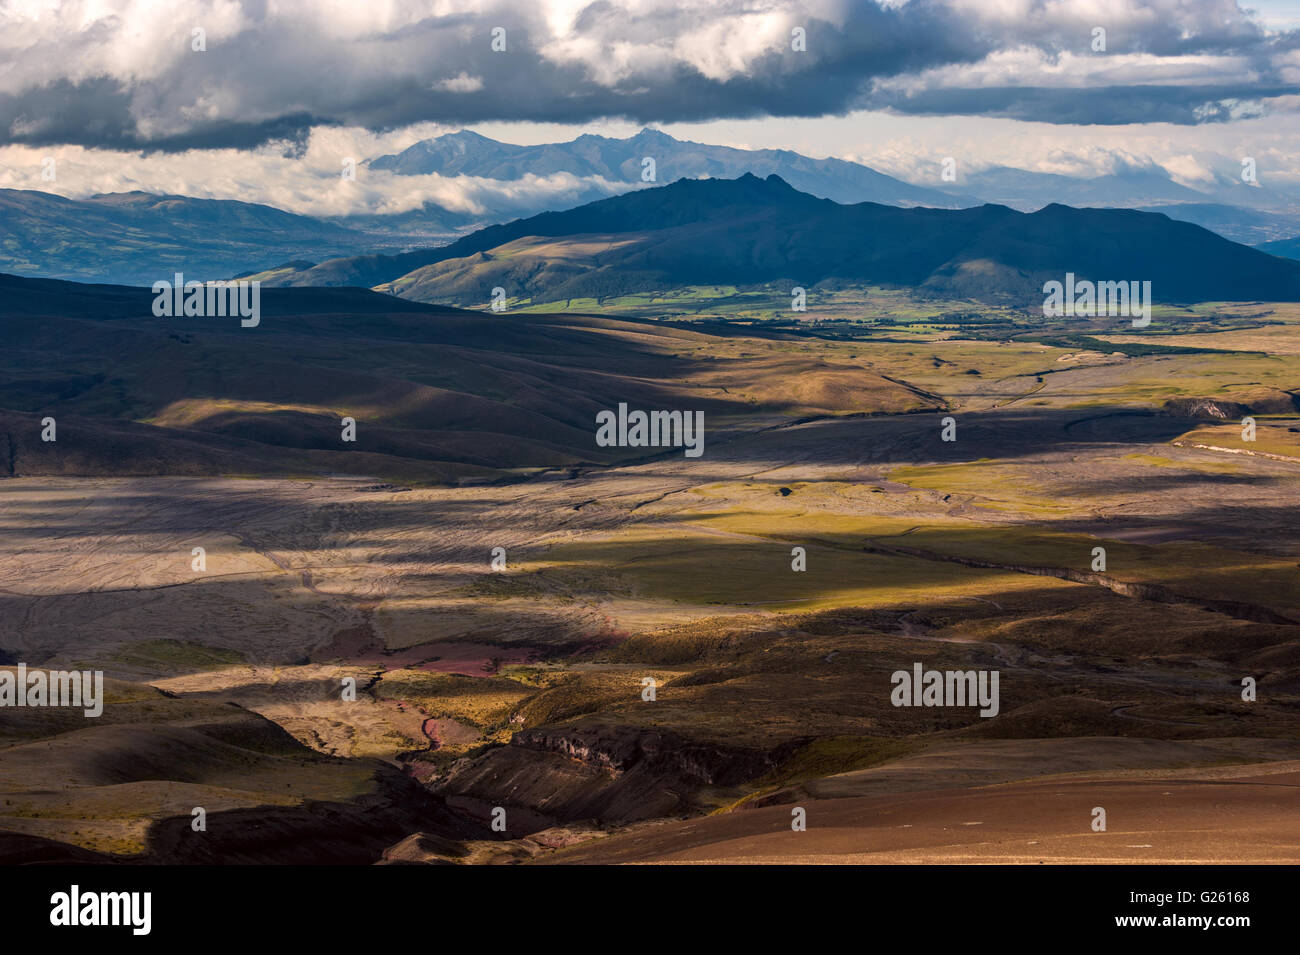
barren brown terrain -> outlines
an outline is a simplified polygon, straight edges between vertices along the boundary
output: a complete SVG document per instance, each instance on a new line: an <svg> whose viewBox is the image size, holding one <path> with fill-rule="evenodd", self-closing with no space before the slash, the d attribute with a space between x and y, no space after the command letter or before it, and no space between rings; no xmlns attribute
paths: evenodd
<svg viewBox="0 0 1300 955"><path fill-rule="evenodd" d="M727 335L551 316L513 319L521 350L564 337L548 361L592 410L619 398L619 378L585 379L600 353L636 346L645 375L672 366L683 374L642 397L657 407L705 407L711 425L701 459L668 449L605 461L579 447L580 418L524 472L474 464L474 422L434 459L390 436L382 455L323 445L294 460L295 475L257 470L289 438L271 419L299 402L250 376L218 395L185 380L100 382L65 398L73 422L54 449L37 446L38 401L5 413L15 472L0 485L0 664L105 671L110 697L100 720L58 710L9 710L0 724L0 856L187 861L910 862L1299 861L1300 665L1299 421L1276 404L1300 385L1296 351L1204 351L1089 354L1039 341L930 338L869 343L808 335ZM940 670L998 670L1000 712L892 706L890 674L917 664ZM365 394L397 433L425 427L469 392L371 382ZM75 451L97 418L165 451L145 474ZM481 332L462 314L388 317L380 329L406 343ZM467 344L460 388L480 390L501 350ZM239 465L221 474L222 444L196 469L186 442L226 441L238 432ZM495 444L509 441L511 397L494 391ZM1243 446L1240 425L1213 403L1254 413L1259 434ZM1282 305L1267 338L1293 340L1300 327ZM273 337L255 367L299 346ZM25 330L28 359L56 360ZM195 806L208 810L207 832L188 829ZM807 832L790 830L794 806L807 809ZM1096 806L1109 814L1105 833L1089 828ZM363 404L315 409L323 422ZM956 441L941 440L945 416L956 421ZM307 335L304 317L276 334ZM194 347L227 349L218 335Z"/></svg>
<svg viewBox="0 0 1300 955"><path fill-rule="evenodd" d="M1268 765L1193 770L1071 774L1049 780L881 796L830 799L809 804L808 830L791 832L789 809L773 807L682 822L661 822L547 856L549 863L770 864L873 864L912 863L1053 864L1300 863L1300 823L1297 819L1295 790L1300 784L1300 762L1286 761ZM1086 825L1096 804L1106 807L1110 822L1106 832L1092 832Z"/></svg>

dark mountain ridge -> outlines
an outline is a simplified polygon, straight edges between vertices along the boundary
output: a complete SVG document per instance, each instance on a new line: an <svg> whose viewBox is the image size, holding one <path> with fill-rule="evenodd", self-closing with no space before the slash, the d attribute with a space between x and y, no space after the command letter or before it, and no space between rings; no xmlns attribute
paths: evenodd
<svg viewBox="0 0 1300 955"><path fill-rule="evenodd" d="M1158 213L1118 209L1078 209L1054 203L1030 214L994 204L959 210L891 207L868 202L847 206L801 193L775 175L763 180L749 174L733 180L688 180L481 230L445 247L396 257L369 257L325 264L295 278L304 285L314 279L378 285L410 299L449 304L479 304L493 287L504 287L508 296L538 302L625 294L699 284L736 285L786 282L808 288L829 280L914 289L922 295L1016 304L1042 303L1044 281L1063 280L1067 273L1095 281L1151 281L1156 303L1220 300L1300 300L1300 265L1224 239L1208 230ZM577 247L599 247L599 255L573 252Z"/></svg>

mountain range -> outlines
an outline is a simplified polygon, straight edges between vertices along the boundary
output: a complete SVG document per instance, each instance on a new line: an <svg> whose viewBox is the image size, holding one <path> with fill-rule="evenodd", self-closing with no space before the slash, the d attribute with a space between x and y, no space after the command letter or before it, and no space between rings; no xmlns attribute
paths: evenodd
<svg viewBox="0 0 1300 955"><path fill-rule="evenodd" d="M845 203L869 201L893 205L951 208L980 204L972 197L907 183L858 163L833 158L813 159L789 150L764 149L752 150L683 141L657 130L647 129L624 139L585 134L569 142L525 146L500 142L467 130L416 143L399 154L380 156L369 163L371 169L405 175L469 176L514 181L527 175L548 176L562 173L583 178L595 178L637 189L642 186L645 159L654 160L654 182L670 182L682 178L735 178L746 173L764 177L775 173L799 191Z"/></svg>
<svg viewBox="0 0 1300 955"><path fill-rule="evenodd" d="M991 202L1028 213L1054 203L1073 206L1126 207L1161 213L1284 257L1300 257L1300 217L1282 191L1219 181L1206 193L1179 184L1158 165L1127 164L1108 175L1089 179L998 167L964 175L954 184L915 185L847 160L809 158L788 150L747 150L682 141L648 128L626 140L585 134L569 142L526 146L500 142L467 130L423 141L370 162L369 170L391 176L431 175L476 181L474 211L429 204L399 213L361 212L326 218L297 214L257 203L133 192L70 199L38 191L0 189L0 271L24 275L121 284L150 284L177 271L199 280L256 274L282 285L386 285L422 267L494 248L501 233L474 231L519 220L535 223L541 214L578 208L622 194L652 190L679 179L733 179L741 176L778 177L797 192L847 205L867 203L904 208L963 209ZM654 159L654 182L641 181L645 159ZM540 179L562 177L563 188L539 188Z"/></svg>
<svg viewBox="0 0 1300 955"><path fill-rule="evenodd" d="M402 254L353 257L260 277L269 285L364 285L417 301L483 307L497 286L510 298L534 303L615 296L692 285L752 285L772 283L808 287L830 281L914 289L922 295L1019 304L1041 301L1043 282L1072 272L1083 279L1152 281L1158 301L1300 300L1300 263L1271 256L1159 213L1112 209L1077 209L1055 204L1027 214L997 204L959 210L896 207L870 203L844 205L802 193L775 175L763 179L747 174L735 179L689 179L481 230L443 247Z"/></svg>
<svg viewBox="0 0 1300 955"><path fill-rule="evenodd" d="M571 194L571 206L607 197L612 192L642 188L643 161L654 158L657 183L684 178L735 178L747 172L762 177L775 174L800 191L848 204L867 201L890 205L965 208L993 202L1026 212L1054 203L1082 207L1158 208L1174 218L1199 224L1241 243L1253 244L1300 235L1300 197L1283 187L1250 185L1219 171L1199 189L1183 185L1158 163L1118 160L1111 172L1098 176L1072 176L997 165L971 172L955 168L956 182L943 182L940 163L929 163L906 181L857 162L835 158L813 159L789 150L733 148L679 140L659 130L645 129L625 139L586 134L568 142L522 145L502 142L465 130L417 142L401 152L377 157L368 168L404 176L476 177L518 183L524 176L570 176L581 182ZM452 220L445 211L428 209L404 214L410 223L428 221L444 229ZM522 208L513 196L515 215L552 210L543 203L532 209Z"/></svg>

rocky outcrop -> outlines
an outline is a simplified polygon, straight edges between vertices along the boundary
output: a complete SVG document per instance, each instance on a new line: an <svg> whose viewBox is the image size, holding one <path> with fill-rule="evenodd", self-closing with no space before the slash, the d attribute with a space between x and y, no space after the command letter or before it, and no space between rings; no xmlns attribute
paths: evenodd
<svg viewBox="0 0 1300 955"><path fill-rule="evenodd" d="M1170 398L1162 407L1162 412L1167 415L1181 418L1227 420L1239 419L1251 413L1251 409L1247 405L1236 402L1202 397Z"/></svg>
<svg viewBox="0 0 1300 955"><path fill-rule="evenodd" d="M451 865L512 864L528 861L556 849L602 837L608 834L592 827L579 826L547 829L521 839L502 838L496 841L477 841L459 842L423 832L413 834L385 851L378 865Z"/></svg>
<svg viewBox="0 0 1300 955"><path fill-rule="evenodd" d="M486 820L497 805L507 809L507 832L520 837L565 822L593 820L603 824L618 824L697 811L702 790L733 787L766 773L782 759L782 752L747 749L685 738L667 731L602 723L585 723L520 731L510 743L457 763L436 789L451 806Z"/></svg>
<svg viewBox="0 0 1300 955"><path fill-rule="evenodd" d="M688 740L671 732L601 724L589 724L570 727L542 728L521 731L512 738L510 745L536 751L559 753L588 765L619 774L638 768L645 768L698 785L734 785L770 769L773 763L765 751L725 747L717 743Z"/></svg>
<svg viewBox="0 0 1300 955"><path fill-rule="evenodd" d="M1182 397L1169 399L1162 407L1162 413L1169 416L1195 419L1236 420L1249 414L1280 415L1294 414L1300 407L1300 397L1295 394L1270 388L1264 388L1236 394L1238 400L1204 397Z"/></svg>

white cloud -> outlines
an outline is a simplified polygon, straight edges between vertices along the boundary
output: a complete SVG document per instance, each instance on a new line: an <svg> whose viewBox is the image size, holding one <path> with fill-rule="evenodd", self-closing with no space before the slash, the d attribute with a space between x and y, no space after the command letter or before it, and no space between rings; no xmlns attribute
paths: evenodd
<svg viewBox="0 0 1300 955"><path fill-rule="evenodd" d="M482 78L477 76L471 76L463 71L454 77L442 80L434 84L435 89L456 93L466 93L475 92L482 89L484 85Z"/></svg>
<svg viewBox="0 0 1300 955"><path fill-rule="evenodd" d="M829 115L872 106L950 115L1015 115L1051 121L1125 122L1132 114L1186 123L1234 118L1233 106L1204 106L1201 101L1265 101L1296 79L1293 54L1231 0L938 0L884 4L867 0L390 0L85 0L61 3L9 0L0 9L0 138L127 147L243 146L299 136L313 124L389 129L413 123L542 120L588 123L610 115L665 122L759 115ZM1088 48L1094 24L1107 29L1108 52L1095 56ZM508 30L508 52L490 52L490 32L498 26ZM1216 94L1190 102L1171 89L1214 86ZM790 51L792 27L807 28L807 52ZM1075 90L1087 93L1077 114L1060 108ZM1009 98L1002 91L1047 89L1060 95ZM206 30L207 52L191 50L191 29Z"/></svg>
<svg viewBox="0 0 1300 955"><path fill-rule="evenodd" d="M405 148L417 141L449 130L427 126L379 136L360 129L315 129L302 156L290 157L268 147L255 150L193 150L182 153L141 155L73 147L45 149L21 146L0 148L0 188L35 189L74 198L104 193L136 191L257 202L312 216L389 215L420 209L427 201L456 213L479 216L532 212L541 205L563 207L590 200L593 195L612 195L627 190L627 184L563 173L546 176L529 175L510 182L473 177L405 176L358 166L355 181L344 180L341 173L344 158L361 160ZM53 183L41 180L42 162L48 155L56 159L57 178Z"/></svg>

